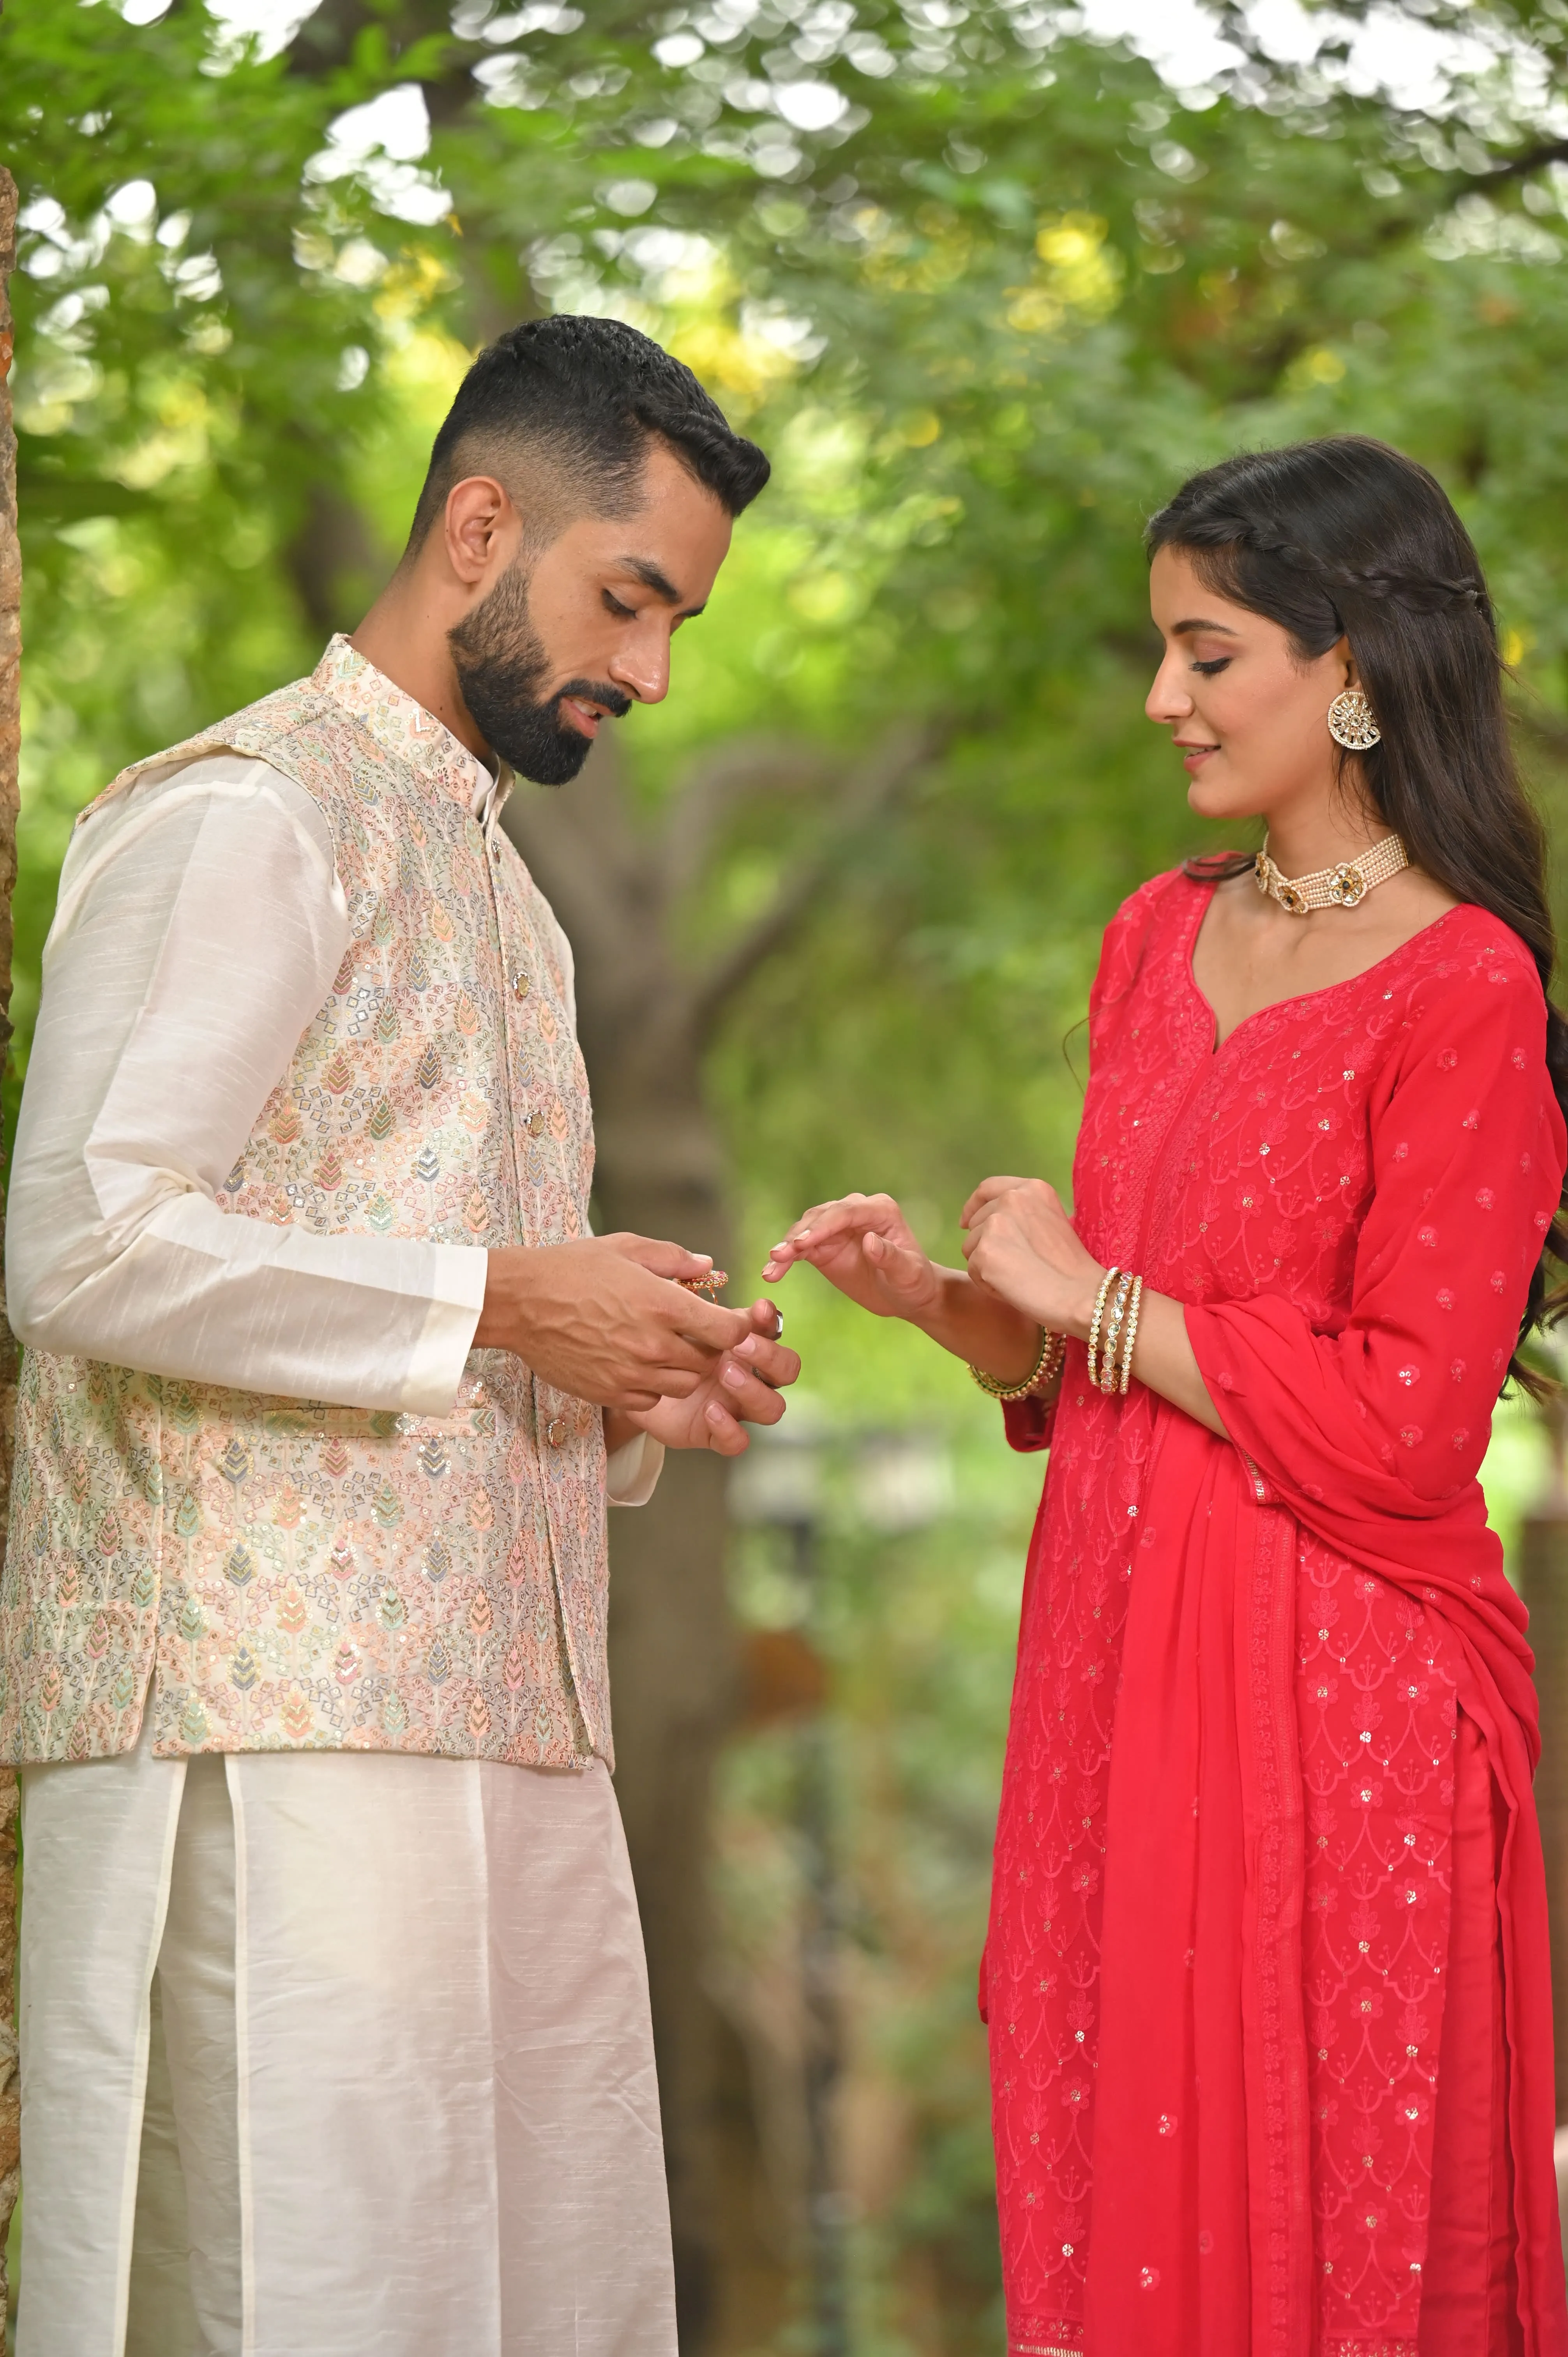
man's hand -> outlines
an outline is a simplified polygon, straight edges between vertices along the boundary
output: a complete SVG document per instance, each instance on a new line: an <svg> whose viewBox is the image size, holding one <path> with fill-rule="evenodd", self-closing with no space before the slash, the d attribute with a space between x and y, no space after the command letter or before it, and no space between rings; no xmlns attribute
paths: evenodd
<svg viewBox="0 0 1568 2357"><path fill-rule="evenodd" d="M724 1456L738 1456L750 1445L742 1424L775 1425L786 1412L779 1392L797 1381L800 1369L800 1356L775 1339L780 1318L775 1303L762 1298L745 1314L753 1329L733 1351L725 1353L716 1370L686 1397L661 1399L653 1409L614 1418L607 1436L612 1449L624 1436L619 1427L640 1428L671 1448L710 1448Z"/></svg>
<svg viewBox="0 0 1568 2357"><path fill-rule="evenodd" d="M684 1402L718 1376L721 1359L756 1331L750 1316L713 1304L685 1290L679 1280L707 1275L713 1261L668 1243L621 1233L549 1246L489 1251L486 1294L472 1347L511 1351L553 1387L603 1405L645 1413L668 1401Z"/></svg>

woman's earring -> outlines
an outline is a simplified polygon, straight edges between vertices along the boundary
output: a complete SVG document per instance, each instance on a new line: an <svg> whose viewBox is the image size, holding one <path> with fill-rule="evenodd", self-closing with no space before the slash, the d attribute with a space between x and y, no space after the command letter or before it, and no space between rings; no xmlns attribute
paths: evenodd
<svg viewBox="0 0 1568 2357"><path fill-rule="evenodd" d="M1332 702L1327 714L1327 726L1334 740L1345 748L1357 751L1369 749L1380 742L1381 735L1369 702L1362 690L1351 688L1344 691Z"/></svg>

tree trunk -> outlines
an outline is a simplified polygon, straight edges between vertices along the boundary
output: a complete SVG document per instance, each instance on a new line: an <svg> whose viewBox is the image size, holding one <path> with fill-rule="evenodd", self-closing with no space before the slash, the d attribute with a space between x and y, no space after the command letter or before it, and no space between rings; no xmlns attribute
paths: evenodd
<svg viewBox="0 0 1568 2357"><path fill-rule="evenodd" d="M14 260L17 192L9 174L0 167L0 1063L8 1049L12 956L12 899L15 882L18 780L21 569L16 498L16 444L11 420L10 382L12 331L8 290ZM19 2102L15 2013L16 1777L14 1770L0 1770L0 2316L8 2304L4 2249L19 2184ZM3 1560L9 1501L16 1353L5 1312L3 1278L0 1273L0 1566ZM4 1245L4 1209L0 1203L0 1254Z"/></svg>
<svg viewBox="0 0 1568 2357"><path fill-rule="evenodd" d="M705 1988L709 1797L714 1762L732 1719L736 1685L734 1636L725 1603L724 1466L713 1455L672 1453L652 1501L642 1510L612 1514L610 1649L619 1798L638 1891L647 1952L671 2199L682 2350L690 2357L706 2341L717 2287L716 2025ZM690 981L675 966L667 944L657 849L633 834L621 797L612 746L597 748L579 781L558 796L520 783L507 809L508 827L575 946L579 1032L593 1086L597 1148L596 1225L673 1239L730 1265L721 1156L703 1104Z"/></svg>
<svg viewBox="0 0 1568 2357"><path fill-rule="evenodd" d="M634 824L620 787L618 747L603 735L575 784L560 793L520 784L506 806L505 825L558 916L575 952L578 1028L593 1089L596 1136L596 1223L601 1232L627 1229L709 1253L734 1275L732 1300L751 1290L733 1262L723 1154L703 1098L703 1059L714 1025L757 968L786 946L828 892L858 836L885 816L944 739L939 727L897 728L822 797L828 816L767 908L700 974L684 967L672 948L670 917L680 898L699 883L729 812L761 790L826 782L822 759L774 740L733 743L695 771L655 830ZM737 2140L718 2085L719 2023L707 1991L710 1796L714 1766L740 1704L737 1649L725 1593L725 1467L711 1454L672 1453L651 1503L611 1518L610 1650L619 1792L647 1945L671 2200L682 2352L693 2357L709 2342L722 2276L756 2263L751 2233L732 2233Z"/></svg>

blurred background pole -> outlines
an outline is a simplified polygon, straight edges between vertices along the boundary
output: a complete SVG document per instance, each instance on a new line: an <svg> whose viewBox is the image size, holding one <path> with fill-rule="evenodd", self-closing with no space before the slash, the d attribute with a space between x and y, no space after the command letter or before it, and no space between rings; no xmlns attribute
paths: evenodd
<svg viewBox="0 0 1568 2357"><path fill-rule="evenodd" d="M813 2357L849 2357L846 2214L836 2114L844 2058L839 1944L840 1914L831 1730L825 1711L819 1707L805 1717L796 1735L795 1809L802 1881L800 1940L807 2253ZM777 1529L789 1544L796 1587L798 1623L809 1641L819 1635L822 1607L822 1452L804 1417L795 1425L758 1433L732 1474L731 1505L737 1521Z"/></svg>
<svg viewBox="0 0 1568 2357"><path fill-rule="evenodd" d="M840 2182L836 2112L843 2060L843 2030L839 1967L839 1899L835 1858L832 1734L825 1711L805 1719L798 1732L797 1808L805 1893L800 1929L805 2119L807 2135L806 2199L815 2357L848 2357L848 2331L844 2201ZM789 1525L796 1576L801 1593L803 1626L815 1633L821 1610L820 1519L813 1509Z"/></svg>
<svg viewBox="0 0 1568 2357"><path fill-rule="evenodd" d="M1542 1411L1551 1443L1551 1469L1546 1487L1520 1527L1520 1588L1528 1610L1541 1716L1542 1749L1534 1785L1546 1866L1551 1932L1553 2008L1558 2028L1555 2047L1556 2117L1560 2127L1568 2120L1568 1485L1564 1479L1564 1446L1568 1432L1568 1414L1561 1398L1552 1398Z"/></svg>

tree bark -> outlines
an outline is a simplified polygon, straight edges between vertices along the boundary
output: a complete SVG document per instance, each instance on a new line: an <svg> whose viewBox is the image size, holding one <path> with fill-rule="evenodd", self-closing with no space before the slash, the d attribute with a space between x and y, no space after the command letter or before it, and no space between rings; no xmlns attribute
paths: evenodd
<svg viewBox="0 0 1568 2357"><path fill-rule="evenodd" d="M21 570L16 494L16 445L11 418L10 379L12 326L8 290L14 262L17 191L9 173L0 167L0 1066L9 1047L12 960L12 899L15 883L18 780ZM19 2184L19 2093L15 2017L16 1892L17 1781L14 1770L0 1770L0 2317L8 2304L5 2249ZM8 1513L17 1352L5 1314L3 1279L0 1273L0 1567ZM0 1255L4 1245L4 1207L0 1202Z"/></svg>

